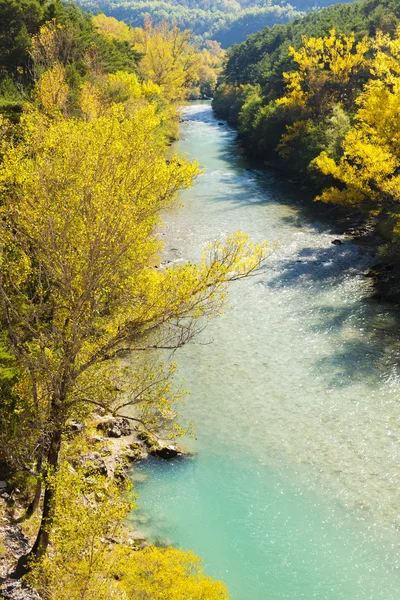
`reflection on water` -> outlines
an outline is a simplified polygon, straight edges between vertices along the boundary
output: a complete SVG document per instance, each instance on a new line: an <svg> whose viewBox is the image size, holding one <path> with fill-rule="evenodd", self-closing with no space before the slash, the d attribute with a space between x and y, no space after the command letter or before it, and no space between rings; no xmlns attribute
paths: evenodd
<svg viewBox="0 0 400 600"><path fill-rule="evenodd" d="M204 557L208 572L226 580L232 596L238 600L289 600L316 598L320 600L399 599L400 560L395 548L399 538L399 366L398 315L394 308L371 301L368 280L362 276L372 258L366 250L329 230L317 211L305 205L297 189L249 168L248 162L240 155L231 130L215 122L208 104L187 107L178 150L196 159L207 168L194 187L183 194L184 206L164 219L167 258L198 259L205 242L241 228L257 240L279 241L279 246L257 278L231 285L230 310L210 325L202 337L214 344L190 346L177 353L181 374L192 394L184 415L197 423L196 458L176 464L151 463L141 468L149 477L137 486L141 497L139 516L152 535L193 550ZM339 236L342 245L331 244Z"/></svg>

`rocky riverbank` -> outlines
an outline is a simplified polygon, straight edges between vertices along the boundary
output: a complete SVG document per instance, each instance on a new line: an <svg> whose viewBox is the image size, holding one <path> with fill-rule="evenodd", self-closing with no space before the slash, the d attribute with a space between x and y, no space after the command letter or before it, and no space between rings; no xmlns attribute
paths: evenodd
<svg viewBox="0 0 400 600"><path fill-rule="evenodd" d="M122 480L129 477L133 462L146 460L150 455L165 460L184 457L186 453L175 443L161 438L133 424L129 419L110 415L94 415L89 423L71 421L66 435L71 439L79 435L86 450L70 463L72 468L83 467L89 476L94 473L115 479ZM41 600L37 593L12 577L12 573L20 557L27 553L33 543L36 531L35 523L24 520L26 505L19 489L14 486L12 478L0 480L0 599L9 600ZM147 544L146 536L141 532L127 529L124 533L123 539L110 539L109 543L126 543L138 550L143 549Z"/></svg>

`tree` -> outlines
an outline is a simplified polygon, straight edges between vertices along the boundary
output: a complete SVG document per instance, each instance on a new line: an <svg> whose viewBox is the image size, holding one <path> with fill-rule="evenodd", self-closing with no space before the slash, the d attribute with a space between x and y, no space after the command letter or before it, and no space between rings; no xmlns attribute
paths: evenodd
<svg viewBox="0 0 400 600"><path fill-rule="evenodd" d="M396 203L400 200L400 179L399 175L400 161L400 132L399 123L400 103L399 99L400 87L400 34L393 39L388 36L379 34L374 43L376 53L371 66L371 78L356 101L358 109L355 118L355 124L347 133L342 143L342 156L338 161L326 152L321 153L313 162L316 167L342 184L341 188L333 186L325 190L317 199L328 202L359 206L376 215L383 210L396 214ZM394 228L398 230L398 216L396 215Z"/></svg>
<svg viewBox="0 0 400 600"><path fill-rule="evenodd" d="M179 103L188 96L192 83L198 79L198 72L201 62L201 57L196 52L191 42L192 33L188 30L181 32L177 26L170 28L166 22L153 27L150 22L146 22L144 29L134 29L134 45L137 51L141 53L140 69L146 79L153 82L161 87L166 98L173 103Z"/></svg>
<svg viewBox="0 0 400 600"><path fill-rule="evenodd" d="M31 36L37 33L42 22L46 0L0 0L0 78L3 78L6 74L17 75L19 69L23 70L25 76L27 75L29 58L29 51L31 43Z"/></svg>
<svg viewBox="0 0 400 600"><path fill-rule="evenodd" d="M366 37L357 43L354 35L337 35L333 28L328 35L322 38L303 37L303 45L297 52L294 47L289 47L289 53L298 66L296 71L282 73L286 84L286 93L275 101L278 106L284 107L288 124L285 132L281 137L277 150L281 157L287 159L299 153L305 154L307 166L323 147L326 124L318 128L319 123L332 116L334 107L340 104L351 107L358 92L356 83L362 70L366 70L370 63L367 54L371 47L371 43Z"/></svg>
<svg viewBox="0 0 400 600"><path fill-rule="evenodd" d="M88 477L82 470L72 468L69 462L63 460L57 475L51 482L55 489L56 501L51 552L36 562L35 567L27 579L45 600L107 600L111 597L123 600L166 598L170 600L180 600L185 597L194 600L227 600L228 596L225 586L203 573L200 559L190 552L186 552L173 548L160 548L152 547L138 551L129 545L124 529L124 521L132 509L133 503L129 488L119 485L103 476L92 474ZM121 540L117 545L112 541L116 539Z"/></svg>
<svg viewBox="0 0 400 600"><path fill-rule="evenodd" d="M0 298L4 321L20 368L28 404L34 407L35 417L32 427L36 432L38 465L43 464L45 494L41 526L30 556L41 557L48 547L54 511L54 491L49 482L58 469L61 443L69 419L90 414L94 407L104 407L115 412L118 406L125 409L142 401L136 382L118 367L117 359L126 352L140 353L152 348L176 348L190 341L197 331L199 320L218 313L223 304L227 281L247 275L260 265L267 252L267 246L254 246L240 233L211 247L200 264L162 270L151 267L161 245L153 233L159 221L159 212L172 204L179 190L189 185L198 171L197 167L176 156L165 159L165 139L158 136L161 118L153 104L149 103L127 116L123 106L115 103L105 115L88 120L66 119L56 112L48 117L32 109L22 120L23 139L5 149L0 175L3 209L1 226L2 254ZM142 422L141 416L126 414L128 418Z"/></svg>

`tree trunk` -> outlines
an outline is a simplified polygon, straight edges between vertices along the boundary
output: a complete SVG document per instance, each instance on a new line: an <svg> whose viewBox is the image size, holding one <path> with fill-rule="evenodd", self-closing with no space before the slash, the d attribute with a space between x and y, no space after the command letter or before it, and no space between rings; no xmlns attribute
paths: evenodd
<svg viewBox="0 0 400 600"><path fill-rule="evenodd" d="M45 489L43 510L40 528L34 545L28 557L37 559L42 557L45 553L49 544L50 532L53 521L54 497L55 492L54 487L50 482L50 484L45 480ZM56 473L58 466L59 453L61 444L62 430L58 428L53 432L48 457L48 466L50 470L50 475L54 475Z"/></svg>
<svg viewBox="0 0 400 600"><path fill-rule="evenodd" d="M43 450L41 449L38 457L36 471L37 469L38 476L34 498L27 509L25 516L25 519L28 519L35 513L39 506L41 496L42 488L42 478L43 456Z"/></svg>
<svg viewBox="0 0 400 600"><path fill-rule="evenodd" d="M31 551L26 555L21 557L18 564L13 577L20 578L29 571L29 561L40 559L46 553L50 539L50 533L54 516L54 501L55 491L53 483L45 477L44 486L45 484L45 490L42 517L38 534ZM47 461L48 467L50 470L50 476L53 476L57 472L62 433L62 427L57 427L52 435Z"/></svg>

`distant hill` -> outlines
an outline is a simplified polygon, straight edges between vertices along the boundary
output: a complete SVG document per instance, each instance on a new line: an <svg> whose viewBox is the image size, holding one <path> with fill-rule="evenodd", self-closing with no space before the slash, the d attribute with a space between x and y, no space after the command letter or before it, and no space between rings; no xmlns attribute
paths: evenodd
<svg viewBox="0 0 400 600"><path fill-rule="evenodd" d="M192 29L195 35L203 39L216 39L225 48L245 40L249 34L255 33L267 26L286 22L300 16L307 12L334 4L336 0L293 0L293 5L281 0L169 0L165 1L147 0L76 0L82 7L95 13L100 12L124 21L133 26L142 27L146 17L151 17L155 23L165 20L176 23L181 29Z"/></svg>

